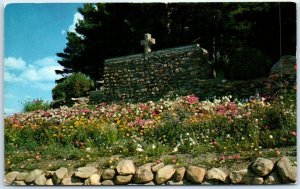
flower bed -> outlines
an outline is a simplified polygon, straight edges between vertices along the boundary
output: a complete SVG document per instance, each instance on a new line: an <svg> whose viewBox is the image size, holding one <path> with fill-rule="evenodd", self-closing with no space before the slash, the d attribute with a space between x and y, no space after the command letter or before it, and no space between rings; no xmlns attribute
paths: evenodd
<svg viewBox="0 0 300 189"><path fill-rule="evenodd" d="M163 99L156 102L138 103L134 104L126 103L99 104L95 106L83 105L76 105L72 107L63 107L56 109L42 110L26 113L16 114L5 118L5 148L11 150L22 149L33 150L42 146L46 148L50 146L65 147L88 150L96 150L104 156L119 154L126 156L132 155L157 156L164 154L187 153L195 155L205 152L215 152L219 154L219 160L223 161L241 158L245 152L253 152L258 156L262 156L262 148L276 148L296 145L296 117L295 98L254 98L242 101L234 100L230 97L200 101L195 95L177 97L173 99Z"/></svg>

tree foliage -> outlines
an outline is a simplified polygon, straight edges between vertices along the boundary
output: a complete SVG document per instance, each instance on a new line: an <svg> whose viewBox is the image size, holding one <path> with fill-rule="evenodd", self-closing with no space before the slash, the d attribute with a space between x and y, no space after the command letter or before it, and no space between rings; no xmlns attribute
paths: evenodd
<svg viewBox="0 0 300 189"><path fill-rule="evenodd" d="M64 76L62 80L71 73L78 72L84 73L94 80L99 80L103 79L103 63L105 59L120 56L137 53L141 53L144 49L139 45L145 33L151 33L158 43L152 48L155 50L194 43L199 43L201 47L208 50L211 61L214 62L216 70L223 70L225 63L233 52L238 48L248 46L259 50L274 62L280 58L280 55L289 54L295 54L296 48L296 3L260 3L256 2L254 3L143 3L101 3L93 4L89 3L78 9L78 12L83 15L83 19L76 26L76 33L68 32L66 48L61 52L56 55L61 59L57 62L65 68L56 73Z"/></svg>

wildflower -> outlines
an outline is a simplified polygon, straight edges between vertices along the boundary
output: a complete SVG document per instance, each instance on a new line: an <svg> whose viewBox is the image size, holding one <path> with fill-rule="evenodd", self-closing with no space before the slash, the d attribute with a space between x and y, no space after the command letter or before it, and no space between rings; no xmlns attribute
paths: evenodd
<svg viewBox="0 0 300 189"><path fill-rule="evenodd" d="M240 159L240 155L238 154L236 155L235 156L236 159Z"/></svg>
<svg viewBox="0 0 300 189"><path fill-rule="evenodd" d="M296 137L297 134L296 131L292 131L291 134L292 136Z"/></svg>
<svg viewBox="0 0 300 189"><path fill-rule="evenodd" d="M269 138L272 139L274 137L271 135L269 135Z"/></svg>
<svg viewBox="0 0 300 189"><path fill-rule="evenodd" d="M152 145L152 149L155 149L156 147L153 143Z"/></svg>
<svg viewBox="0 0 300 189"><path fill-rule="evenodd" d="M145 151L141 148L139 147L135 150L139 152Z"/></svg>
<svg viewBox="0 0 300 189"><path fill-rule="evenodd" d="M229 156L226 158L231 159L234 157L229 155Z"/></svg>
<svg viewBox="0 0 300 189"><path fill-rule="evenodd" d="M220 155L220 160L225 160L225 156L223 154L221 157Z"/></svg>

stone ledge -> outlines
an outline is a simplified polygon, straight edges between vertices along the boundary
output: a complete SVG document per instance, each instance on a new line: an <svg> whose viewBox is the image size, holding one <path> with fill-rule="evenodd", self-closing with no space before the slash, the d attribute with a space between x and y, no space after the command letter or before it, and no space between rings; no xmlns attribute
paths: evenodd
<svg viewBox="0 0 300 189"><path fill-rule="evenodd" d="M20 172L16 171L5 173L5 184L8 185L117 185L200 185L216 185L220 184L225 185L239 184L258 185L266 184L267 185L296 183L297 177L297 167L292 165L287 157L281 157L276 163L268 159L262 158L257 158L249 164L248 168L231 172L228 174L217 168L212 168L207 170L198 166L178 167L175 168L174 165L168 165L152 163L148 163L137 168L135 166L132 160L124 160L118 163L117 168L114 170L110 169L102 170L102 168L87 166L78 168L75 170L84 170L85 175L79 175L73 170L68 170L65 168L61 168L55 171L43 171L38 169L28 172ZM59 174L59 179L57 179L57 174L63 170L65 171L61 174ZM153 171L155 167L155 172Z"/></svg>

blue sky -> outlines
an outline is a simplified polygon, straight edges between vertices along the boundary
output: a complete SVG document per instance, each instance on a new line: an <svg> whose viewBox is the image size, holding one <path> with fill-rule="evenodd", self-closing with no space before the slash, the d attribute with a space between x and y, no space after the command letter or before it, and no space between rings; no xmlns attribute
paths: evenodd
<svg viewBox="0 0 300 189"><path fill-rule="evenodd" d="M63 68L57 63L58 57L56 57L56 52L62 52L66 45L66 31L74 31L75 23L83 17L77 12L77 8L83 5L76 3L29 3L27 4L21 3L19 4L9 4L5 7L4 14L4 114L10 114L22 111L22 103L25 98L35 99L40 98L44 100L52 101L51 91L55 84L54 80L60 77L55 74L54 70Z"/></svg>

